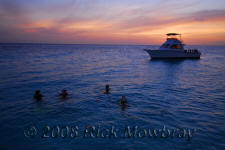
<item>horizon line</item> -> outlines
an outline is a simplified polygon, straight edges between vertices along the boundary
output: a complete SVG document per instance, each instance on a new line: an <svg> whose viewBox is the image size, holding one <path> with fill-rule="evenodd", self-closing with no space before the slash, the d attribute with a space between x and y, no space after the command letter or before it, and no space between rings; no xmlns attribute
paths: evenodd
<svg viewBox="0 0 225 150"><path fill-rule="evenodd" d="M39 44L54 45L113 45L117 46L115 45L122 46L130 45L133 46L159 46L163 44L127 44L129 43L125 44L127 43L122 44L116 43L104 43L106 44L98 43L48 43L42 42L44 43L40 42L41 43L37 42L29 42L31 43L25 42L0 42L0 44ZM186 45L189 46L225 46L225 43L224 45L214 44L187 44L189 45L185 44L186 47Z"/></svg>

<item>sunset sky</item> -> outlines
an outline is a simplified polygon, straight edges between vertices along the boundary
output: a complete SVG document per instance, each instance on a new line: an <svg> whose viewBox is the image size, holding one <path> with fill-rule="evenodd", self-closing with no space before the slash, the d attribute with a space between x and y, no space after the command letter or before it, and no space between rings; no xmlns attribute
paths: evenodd
<svg viewBox="0 0 225 150"><path fill-rule="evenodd" d="M95 44L161 44L165 39L165 34L169 32L177 32L182 34L182 38L186 44L192 44L219 45L225 45L225 0L138 0L0 0L0 43L6 43L10 42L15 43L46 43Z"/></svg>

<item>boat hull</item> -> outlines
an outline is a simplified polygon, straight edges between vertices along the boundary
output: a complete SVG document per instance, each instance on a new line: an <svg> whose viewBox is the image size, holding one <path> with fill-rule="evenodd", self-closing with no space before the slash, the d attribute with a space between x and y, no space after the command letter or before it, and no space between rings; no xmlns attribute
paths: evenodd
<svg viewBox="0 0 225 150"><path fill-rule="evenodd" d="M182 50L151 50L145 49L146 53L147 51L151 58L152 59L199 59L201 54L202 53L190 52Z"/></svg>

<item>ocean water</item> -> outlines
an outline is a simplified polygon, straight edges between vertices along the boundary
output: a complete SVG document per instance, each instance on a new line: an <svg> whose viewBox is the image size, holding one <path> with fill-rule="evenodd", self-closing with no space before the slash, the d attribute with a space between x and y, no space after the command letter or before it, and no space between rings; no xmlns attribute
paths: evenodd
<svg viewBox="0 0 225 150"><path fill-rule="evenodd" d="M94 45L65 45L43 44L0 44L0 126L0 149L31 149L35 150L46 149L65 150L76 149L81 150L90 149L94 150L105 149L120 149L124 150L141 149L171 149L175 150L186 149L225 149L225 47L219 46L195 46L203 53L200 60L163 60L151 61L149 55L142 49L147 48L154 48L158 46L136 46ZM71 96L66 100L59 99L58 95L62 89L66 89ZM44 96L41 101L35 101L32 96L39 88ZM123 94L129 103L124 107L118 103ZM103 94L106 83L110 85L111 94ZM124 136L129 126L131 130L132 137ZM148 130L157 132L157 136L145 134ZM93 127L97 128L94 137L89 136ZM162 135L163 131L178 131L172 137L172 132ZM107 136L111 131L113 127L117 135ZM103 135L97 135L98 127ZM71 137L71 133L78 133L75 137ZM137 135L134 133L136 125Z"/></svg>

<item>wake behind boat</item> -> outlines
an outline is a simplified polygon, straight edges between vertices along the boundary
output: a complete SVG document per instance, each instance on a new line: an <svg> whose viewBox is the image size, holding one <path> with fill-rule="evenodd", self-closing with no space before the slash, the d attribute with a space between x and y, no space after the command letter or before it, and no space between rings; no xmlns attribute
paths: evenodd
<svg viewBox="0 0 225 150"><path fill-rule="evenodd" d="M199 59L201 54L197 49L190 49L186 50L184 49L184 45L181 41L181 34L175 33L168 33L167 36L167 41L163 44L162 45L158 50L144 49L151 57L151 59L173 59L177 58L181 59L190 58L195 59ZM180 36L180 38L179 40L177 36Z"/></svg>

